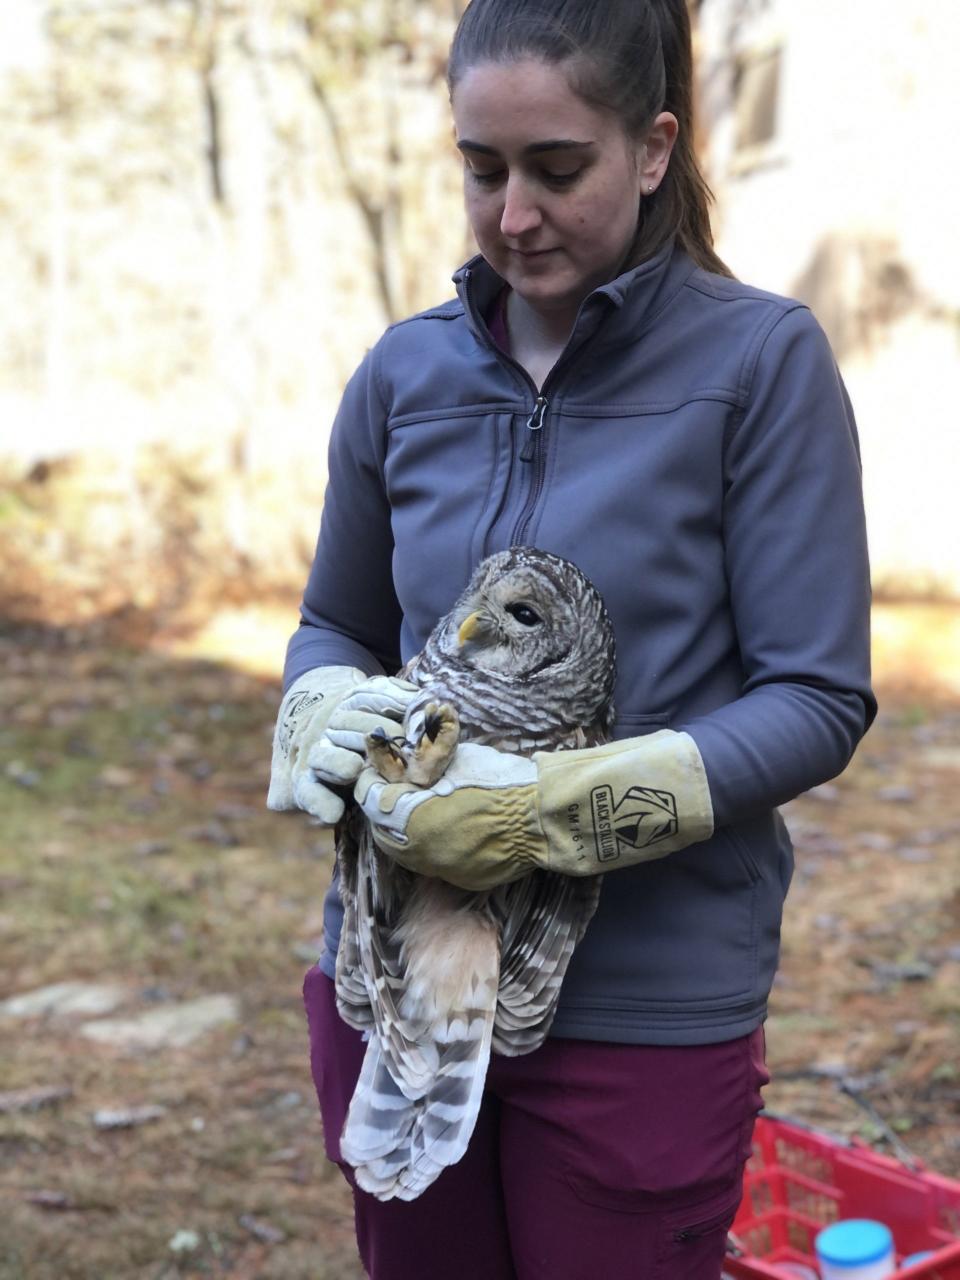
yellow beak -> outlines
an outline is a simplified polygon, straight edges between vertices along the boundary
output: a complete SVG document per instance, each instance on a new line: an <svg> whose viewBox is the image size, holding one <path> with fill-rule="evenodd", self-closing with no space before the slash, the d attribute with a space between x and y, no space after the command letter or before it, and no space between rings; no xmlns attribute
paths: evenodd
<svg viewBox="0 0 960 1280"><path fill-rule="evenodd" d="M480 627L483 617L481 611L473 611L461 624L458 630L458 642L461 647L470 641L474 636Z"/></svg>

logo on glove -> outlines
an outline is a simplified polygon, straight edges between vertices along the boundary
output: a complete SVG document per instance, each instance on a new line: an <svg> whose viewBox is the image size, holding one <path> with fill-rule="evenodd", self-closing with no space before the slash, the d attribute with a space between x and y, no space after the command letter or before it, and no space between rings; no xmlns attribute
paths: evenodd
<svg viewBox="0 0 960 1280"><path fill-rule="evenodd" d="M597 858L601 862L610 862L620 857L622 849L637 850L645 849L676 833L678 829L675 795L671 792L636 786L630 787L619 801L615 801L612 788L608 786L599 786L590 793Z"/></svg>

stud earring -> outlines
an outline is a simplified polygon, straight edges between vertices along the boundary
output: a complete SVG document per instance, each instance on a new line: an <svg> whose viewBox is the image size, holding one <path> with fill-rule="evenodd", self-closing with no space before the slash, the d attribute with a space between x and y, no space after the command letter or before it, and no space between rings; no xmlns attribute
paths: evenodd
<svg viewBox="0 0 960 1280"><path fill-rule="evenodd" d="M655 189L655 185L651 183L648 188L648 195L653 194L653 193Z"/></svg>

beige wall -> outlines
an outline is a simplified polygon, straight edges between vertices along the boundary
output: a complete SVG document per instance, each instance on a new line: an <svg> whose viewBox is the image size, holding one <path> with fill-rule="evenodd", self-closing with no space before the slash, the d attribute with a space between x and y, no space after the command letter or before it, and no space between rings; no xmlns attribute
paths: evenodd
<svg viewBox="0 0 960 1280"><path fill-rule="evenodd" d="M860 427L875 582L880 588L960 592L960 524L956 491L960 477L960 111L956 59L960 44L960 7L951 0L919 0L909 5L871 0L704 0L701 10L701 99L709 176L718 198L718 249L735 272L750 283L807 300L828 330L852 396ZM737 97L734 70L738 59L772 46L781 48L774 137L753 148L737 147Z"/></svg>

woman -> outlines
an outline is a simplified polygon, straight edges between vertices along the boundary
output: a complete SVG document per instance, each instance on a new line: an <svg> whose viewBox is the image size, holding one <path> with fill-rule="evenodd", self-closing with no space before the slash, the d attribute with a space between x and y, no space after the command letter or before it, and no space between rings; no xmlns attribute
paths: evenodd
<svg viewBox="0 0 960 1280"><path fill-rule="evenodd" d="M711 249L706 190L692 150L690 33L684 0L472 0L454 38L448 73L457 144L464 158L466 207L481 253L455 276L459 299L389 329L349 383L330 443L330 484L300 627L289 647L270 802L335 821L343 805L323 783L354 780L362 764L342 736L401 715L410 691L385 676L416 652L485 554L525 542L574 560L603 592L619 645L616 746L546 758L535 777L501 759L495 787L458 775L455 785L383 816L369 782L359 790L382 847L416 870L479 885L496 878L503 834L535 865L581 873L565 842L562 818L574 808L589 829L592 786L664 788L676 795L677 821L668 856L619 841L605 881L599 910L570 966L550 1040L530 1057L492 1060L486 1099L468 1155L411 1205L355 1194L360 1255L375 1280L405 1277L718 1279L765 1074L762 1027L777 958L781 909L793 866L788 838L775 806L841 772L876 712L869 686L868 575L855 426L826 338L803 305L737 283ZM328 900L326 953L305 984L315 1077L332 1159L364 1046L335 1016L331 980L339 923L335 889ZM456 877L441 860L456 830Z"/></svg>

